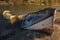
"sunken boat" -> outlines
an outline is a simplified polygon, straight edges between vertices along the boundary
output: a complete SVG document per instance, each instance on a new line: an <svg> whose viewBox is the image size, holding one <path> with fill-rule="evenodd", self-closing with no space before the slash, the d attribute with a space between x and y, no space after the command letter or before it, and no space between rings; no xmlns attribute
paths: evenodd
<svg viewBox="0 0 60 40"><path fill-rule="evenodd" d="M25 15L24 16L24 20L19 20L15 21L12 25L11 23L6 21L1 13L0 18L0 38L3 39L7 39L12 37L10 36L16 36L16 38L18 34L19 35L21 36L22 32L22 30L20 30L21 28L25 30L27 29L30 30L35 30L33 31L40 30L38 31L45 29L46 30L47 29L53 28L53 21L55 10L55 8L47 8L43 9L39 11L31 13L29 13ZM10 16L9 15L9 17L10 17ZM45 31L45 32L46 32L47 31ZM23 33L24 33L24 32L23 31ZM20 33L21 33L21 34L20 35ZM18 38L19 38L19 37L18 36ZM15 39L15 38L14 37L14 39Z"/></svg>

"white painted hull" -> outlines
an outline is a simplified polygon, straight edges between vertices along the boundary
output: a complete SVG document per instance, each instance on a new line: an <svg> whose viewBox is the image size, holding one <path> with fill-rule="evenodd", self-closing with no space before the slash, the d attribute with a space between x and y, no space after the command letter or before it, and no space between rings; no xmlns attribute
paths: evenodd
<svg viewBox="0 0 60 40"><path fill-rule="evenodd" d="M48 29L52 27L53 26L52 22L53 24L53 16L52 16L48 18L35 24L31 26L26 28L27 29L34 30L38 30L46 28L48 28Z"/></svg>

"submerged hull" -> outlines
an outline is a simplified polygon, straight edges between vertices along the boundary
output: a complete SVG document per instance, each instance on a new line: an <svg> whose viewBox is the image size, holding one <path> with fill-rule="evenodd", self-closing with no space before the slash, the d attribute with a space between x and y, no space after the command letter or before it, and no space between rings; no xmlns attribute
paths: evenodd
<svg viewBox="0 0 60 40"><path fill-rule="evenodd" d="M53 19L55 11L55 9L51 8L48 8L41 10L37 12L27 14L26 16L25 14L25 21L23 21L21 26L23 26L21 27L25 29L36 30L49 29L53 27Z"/></svg>

